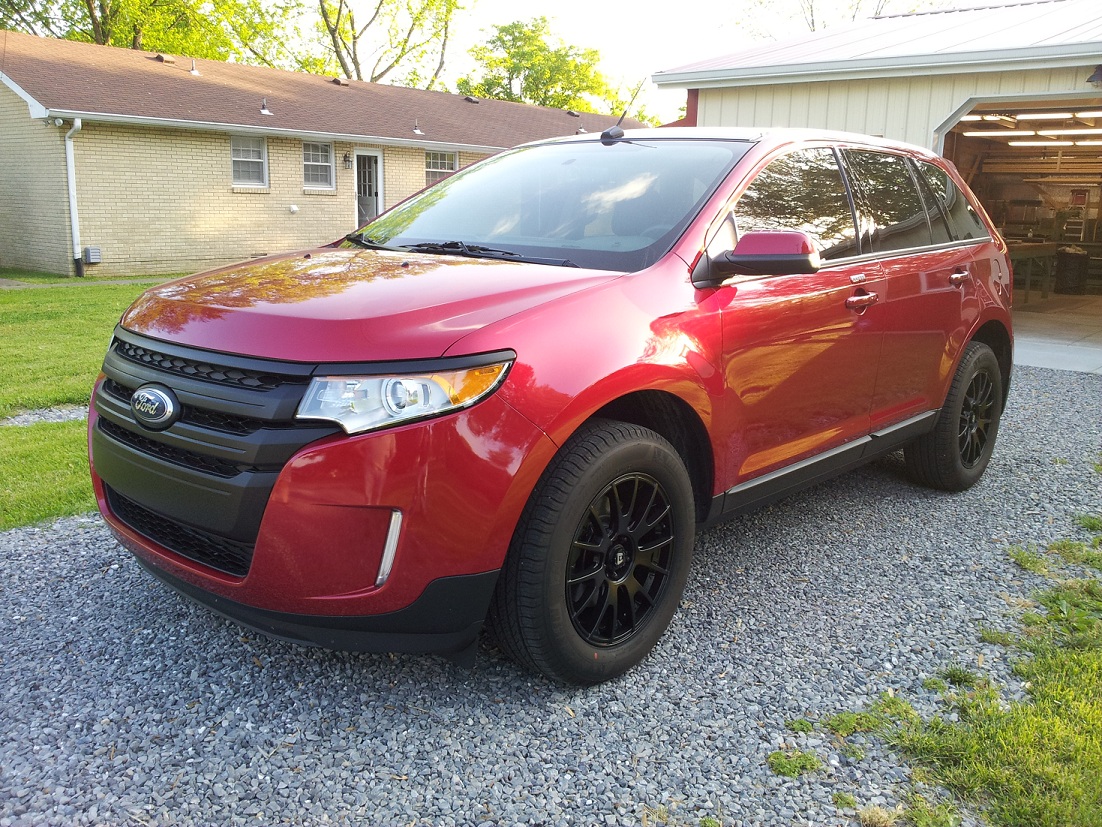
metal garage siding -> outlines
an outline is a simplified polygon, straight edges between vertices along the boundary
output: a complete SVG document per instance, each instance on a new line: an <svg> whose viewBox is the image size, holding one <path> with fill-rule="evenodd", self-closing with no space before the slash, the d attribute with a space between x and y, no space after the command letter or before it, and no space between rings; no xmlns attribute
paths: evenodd
<svg viewBox="0 0 1102 827"><path fill-rule="evenodd" d="M972 72L903 77L751 85L742 87L702 88L699 94L698 122L702 126L776 127L805 127L835 129L880 135L928 147L935 146L935 131L961 107L970 101L1006 99L1017 100L1031 96L1092 92L1085 79L1090 70L1077 67L998 72Z"/></svg>

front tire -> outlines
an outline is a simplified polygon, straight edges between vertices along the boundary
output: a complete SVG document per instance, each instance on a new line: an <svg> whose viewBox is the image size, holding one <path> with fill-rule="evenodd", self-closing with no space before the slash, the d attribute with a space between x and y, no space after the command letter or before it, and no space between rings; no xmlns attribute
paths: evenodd
<svg viewBox="0 0 1102 827"><path fill-rule="evenodd" d="M690 567L695 531L695 511L692 487L684 464L672 446L657 433L632 424L598 420L586 425L563 446L541 478L522 514L491 605L490 621L502 649L522 665L561 683L591 685L619 676L643 660L665 630L679 602Z"/></svg>
<svg viewBox="0 0 1102 827"><path fill-rule="evenodd" d="M904 457L908 471L915 481L932 488L949 491L964 491L976 483L985 471L993 452L1002 411L1003 397L1003 381L997 358L986 344L973 341L966 346L950 389L933 430L904 448Z"/></svg>

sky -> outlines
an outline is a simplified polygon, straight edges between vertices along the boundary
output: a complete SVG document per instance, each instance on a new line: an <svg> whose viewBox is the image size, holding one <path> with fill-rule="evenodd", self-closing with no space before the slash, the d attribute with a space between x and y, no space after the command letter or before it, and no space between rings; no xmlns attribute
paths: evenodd
<svg viewBox="0 0 1102 827"><path fill-rule="evenodd" d="M493 34L493 26L540 16L548 17L551 32L569 46L597 49L601 55L600 71L612 82L633 89L646 78L641 97L648 111L666 121L676 119L685 101L685 90L659 91L649 79L652 73L728 53L753 42L734 22L736 3L713 0L678 0L658 6L665 11L657 13L655 4L639 0L629 3L606 0L557 0L543 5L514 0L464 0L465 9L458 13L448 47L447 80L450 86L474 67L466 52Z"/></svg>
<svg viewBox="0 0 1102 827"><path fill-rule="evenodd" d="M677 119L685 102L685 90L659 90L649 79L654 73L737 52L744 48L807 34L809 30L800 10L801 0L666 0L659 5L647 0L555 0L549 3L533 3L522 0L463 0L464 10L458 13L448 47L445 81L449 87L475 67L467 54L470 47L493 36L493 26L547 16L552 34L569 46L597 49L601 56L600 70L611 82L632 90L646 78L640 100L649 112L665 122ZM836 25L849 21L856 6L858 20L873 16L878 2L884 15L937 8L994 5L1009 0L802 0L812 5L820 21Z"/></svg>

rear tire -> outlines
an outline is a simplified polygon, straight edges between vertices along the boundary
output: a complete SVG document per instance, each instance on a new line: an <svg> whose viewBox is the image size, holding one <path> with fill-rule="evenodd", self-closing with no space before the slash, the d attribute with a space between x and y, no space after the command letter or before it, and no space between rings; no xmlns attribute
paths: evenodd
<svg viewBox="0 0 1102 827"><path fill-rule="evenodd" d="M539 481L521 517L496 590L489 621L503 650L525 667L562 683L590 685L617 677L643 660L664 632L679 603L691 563L695 529L693 489L683 462L671 445L654 431L626 423L598 420L584 426L563 446Z"/></svg>
<svg viewBox="0 0 1102 827"><path fill-rule="evenodd" d="M933 430L905 447L904 456L908 472L916 482L932 488L949 491L963 491L975 484L985 471L993 452L1002 411L1003 397L1003 382L999 364L992 350L985 344L973 341L966 346L952 383Z"/></svg>

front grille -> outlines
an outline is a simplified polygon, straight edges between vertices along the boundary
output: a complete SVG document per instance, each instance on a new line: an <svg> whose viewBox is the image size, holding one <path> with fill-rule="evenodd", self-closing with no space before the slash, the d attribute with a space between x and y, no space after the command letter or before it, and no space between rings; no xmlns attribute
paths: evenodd
<svg viewBox="0 0 1102 827"><path fill-rule="evenodd" d="M181 421L203 428L207 428L229 434L248 435L256 432L265 427L280 427L283 423L268 423L255 418L234 415L216 411L186 406L181 417ZM102 385L105 392L128 404L135 390L122 385L108 378ZM294 427L292 423L286 423L287 427Z"/></svg>
<svg viewBox="0 0 1102 827"><path fill-rule="evenodd" d="M163 372L214 383L234 385L255 390L272 390L289 383L306 384L300 377L290 377L196 359L171 355L117 337L112 347L119 355L131 362L150 367Z"/></svg>
<svg viewBox="0 0 1102 827"><path fill-rule="evenodd" d="M184 525L172 519L154 512L115 491L109 486L105 486L109 504L116 517L131 529L179 555L225 573L243 577L249 572L254 545L239 542Z"/></svg>
<svg viewBox="0 0 1102 827"><path fill-rule="evenodd" d="M178 448L126 429L106 419L101 419L97 425L105 434L117 441L125 444L146 455L154 456L177 465L224 478L230 478L242 473L261 471L255 466L230 463L218 458Z"/></svg>
<svg viewBox="0 0 1102 827"><path fill-rule="evenodd" d="M118 329L103 363L104 378L93 401L98 417L92 436L93 467L125 512L117 512L120 520L174 552L223 571L245 575L271 491L284 465L306 445L341 432L337 424L295 420L295 413L316 366L210 352L159 341ZM180 418L162 432L145 429L134 418L129 402L136 389L152 382L170 389L181 406Z"/></svg>

